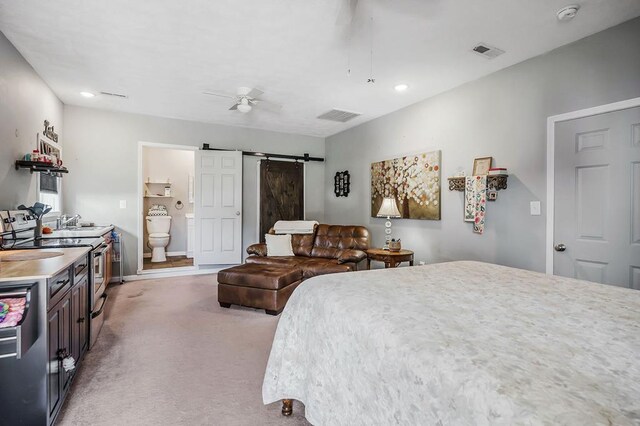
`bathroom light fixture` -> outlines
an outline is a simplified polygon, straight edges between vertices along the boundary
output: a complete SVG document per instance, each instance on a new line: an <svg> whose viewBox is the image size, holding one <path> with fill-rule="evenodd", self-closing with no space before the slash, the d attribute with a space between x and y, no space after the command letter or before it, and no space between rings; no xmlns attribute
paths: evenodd
<svg viewBox="0 0 640 426"><path fill-rule="evenodd" d="M79 93L81 94L80 95L86 98L91 98L95 97L95 94L87 91L83 91Z"/></svg>
<svg viewBox="0 0 640 426"><path fill-rule="evenodd" d="M402 92L407 90L409 86L406 84L402 83L400 84L396 84L398 85L394 86L394 89L399 92Z"/></svg>

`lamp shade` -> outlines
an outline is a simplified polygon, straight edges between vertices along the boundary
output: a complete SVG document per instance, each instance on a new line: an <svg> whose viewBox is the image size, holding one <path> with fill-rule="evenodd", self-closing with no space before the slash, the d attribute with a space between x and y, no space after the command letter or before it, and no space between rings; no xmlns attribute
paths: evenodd
<svg viewBox="0 0 640 426"><path fill-rule="evenodd" d="M397 218L401 217L401 213L399 211L395 198L389 198L384 198L382 202L381 206L377 214L377 217L393 217Z"/></svg>

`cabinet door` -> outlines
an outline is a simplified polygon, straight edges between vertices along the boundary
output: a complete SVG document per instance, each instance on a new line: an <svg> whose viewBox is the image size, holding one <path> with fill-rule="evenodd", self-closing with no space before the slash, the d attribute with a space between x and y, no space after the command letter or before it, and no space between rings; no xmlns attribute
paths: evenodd
<svg viewBox="0 0 640 426"><path fill-rule="evenodd" d="M81 285L76 285L72 288L71 293L72 325L71 338L72 344L71 353L73 357L76 361L79 361L81 352L80 351L81 349L79 344L80 336L80 326L79 321L82 316L80 312L81 306L80 296L81 290L80 292Z"/></svg>
<svg viewBox="0 0 640 426"><path fill-rule="evenodd" d="M77 348L78 352L77 362L84 356L84 354L88 348L89 313L88 310L88 277L85 275L76 286L78 293L78 307L77 316L74 316L74 329L76 330L74 348Z"/></svg>
<svg viewBox="0 0 640 426"><path fill-rule="evenodd" d="M72 337L72 314L71 293L69 292L63 299L60 304L61 331L60 334L60 348L62 353L73 354ZM62 367L62 362L60 362L60 366L62 377L62 391L65 392L70 384L71 379L73 375L73 370L67 373Z"/></svg>
<svg viewBox="0 0 640 426"><path fill-rule="evenodd" d="M50 418L56 412L61 400L61 382L60 378L62 366L58 356L58 350L60 347L60 340L61 320L60 311L54 308L48 315L47 329L48 341L48 356L47 375L48 397L48 406Z"/></svg>

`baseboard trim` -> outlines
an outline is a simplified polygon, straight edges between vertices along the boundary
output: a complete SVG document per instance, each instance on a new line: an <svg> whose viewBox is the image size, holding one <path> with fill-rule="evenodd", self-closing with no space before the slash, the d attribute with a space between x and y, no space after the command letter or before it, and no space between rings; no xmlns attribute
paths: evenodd
<svg viewBox="0 0 640 426"><path fill-rule="evenodd" d="M166 252L166 256L186 256L186 251L175 251L173 252ZM143 258L151 258L153 254L149 253L144 253L143 256Z"/></svg>
<svg viewBox="0 0 640 426"><path fill-rule="evenodd" d="M164 272L138 271L138 275L130 275L124 276L124 281L132 281L152 279L161 278L165 278L181 276L198 275L214 274L229 266L223 266L225 267L206 269L193 269L192 267L178 268L173 268Z"/></svg>

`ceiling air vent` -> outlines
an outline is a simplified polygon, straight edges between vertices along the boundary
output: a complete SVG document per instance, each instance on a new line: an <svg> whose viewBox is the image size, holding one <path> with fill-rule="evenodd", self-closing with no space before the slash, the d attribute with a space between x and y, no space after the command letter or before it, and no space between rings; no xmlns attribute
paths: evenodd
<svg viewBox="0 0 640 426"><path fill-rule="evenodd" d="M337 109L333 109L317 117L319 119L340 122L346 122L361 115L361 113L351 112Z"/></svg>
<svg viewBox="0 0 640 426"><path fill-rule="evenodd" d="M116 97L121 98L128 98L128 96L123 94L114 93L108 92L100 92L100 94L108 96Z"/></svg>
<svg viewBox="0 0 640 426"><path fill-rule="evenodd" d="M477 45L471 50L479 55L484 57L488 59L492 59L505 53L505 51L495 47L489 45L485 43L481 43Z"/></svg>

